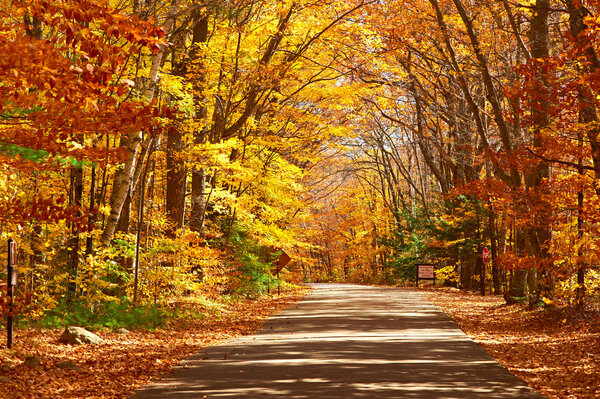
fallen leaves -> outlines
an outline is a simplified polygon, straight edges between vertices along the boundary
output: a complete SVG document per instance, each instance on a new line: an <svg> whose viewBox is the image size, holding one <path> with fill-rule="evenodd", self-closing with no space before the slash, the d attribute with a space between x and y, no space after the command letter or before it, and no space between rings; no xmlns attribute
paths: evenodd
<svg viewBox="0 0 600 399"><path fill-rule="evenodd" d="M588 399L600 397L600 314L597 310L580 313L562 309L526 311L518 305L506 306L502 297L492 296L482 297L476 294L447 289L435 289L435 295L430 295L430 300L440 307L457 322L463 331L514 374L522 379L533 388L543 393L552 399Z"/></svg>
<svg viewBox="0 0 600 399"><path fill-rule="evenodd" d="M97 332L104 340L103 344L75 346L59 344L58 338L63 330L57 329L51 330L33 329L17 330L13 349L0 349L0 397L21 398L124 398L130 395L134 389L149 383L151 379L167 372L180 360L218 341L252 333L261 326L265 317L278 312L302 298L306 290L301 289L259 299L224 303L215 311L198 308L204 318L180 320L163 329L152 332L136 331L126 335L108 331ZM23 360L29 356L36 356L42 361L39 367L27 367ZM65 368L59 365L65 362L70 362L77 367Z"/></svg>

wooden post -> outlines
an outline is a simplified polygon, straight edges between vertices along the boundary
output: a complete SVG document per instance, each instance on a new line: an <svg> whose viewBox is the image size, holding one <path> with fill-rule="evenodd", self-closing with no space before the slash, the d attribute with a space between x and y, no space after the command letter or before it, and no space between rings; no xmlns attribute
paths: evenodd
<svg viewBox="0 0 600 399"><path fill-rule="evenodd" d="M279 277L280 272L279 271L279 267L277 270L278 287L278 295L282 294L281 293L281 286L279 278L280 276Z"/></svg>
<svg viewBox="0 0 600 399"><path fill-rule="evenodd" d="M13 307L14 293L14 286L16 282L13 279L14 270L14 266L16 263L16 246L11 237L8 241L7 280L7 292L9 299L9 313L7 317L7 348L11 348L13 341L13 318L12 313L14 309Z"/></svg>

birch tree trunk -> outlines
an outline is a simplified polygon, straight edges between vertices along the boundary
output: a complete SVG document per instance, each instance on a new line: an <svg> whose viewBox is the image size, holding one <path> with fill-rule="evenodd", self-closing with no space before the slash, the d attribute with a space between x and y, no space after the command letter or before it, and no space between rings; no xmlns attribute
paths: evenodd
<svg viewBox="0 0 600 399"><path fill-rule="evenodd" d="M110 201L111 211L106 223L100 242L102 246L107 246L112 239L117 228L122 209L127 197L133 180L137 158L138 149L142 140L144 134L140 131L135 131L128 134L122 143L126 143L127 153L127 157L123 168L115 174L113 188ZM149 75L149 83L144 93L144 99L149 102L154 98L156 82L158 81L158 74L161 63L167 47L161 45L158 53L153 57L151 69ZM164 29L168 32L171 28L176 14L179 8L180 1L176 0L170 8Z"/></svg>

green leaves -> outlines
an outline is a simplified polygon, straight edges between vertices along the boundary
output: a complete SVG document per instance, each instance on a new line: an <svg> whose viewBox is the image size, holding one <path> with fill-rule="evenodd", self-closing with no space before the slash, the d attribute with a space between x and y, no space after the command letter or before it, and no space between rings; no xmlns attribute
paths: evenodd
<svg viewBox="0 0 600 399"><path fill-rule="evenodd" d="M24 160L28 161L39 162L46 162L50 154L44 150L25 147L9 143L0 143L0 152L1 152L10 157L19 157Z"/></svg>

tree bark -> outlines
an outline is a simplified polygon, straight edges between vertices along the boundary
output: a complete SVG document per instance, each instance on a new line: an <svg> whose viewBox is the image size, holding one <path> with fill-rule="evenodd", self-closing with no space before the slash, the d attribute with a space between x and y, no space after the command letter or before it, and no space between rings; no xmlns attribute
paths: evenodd
<svg viewBox="0 0 600 399"><path fill-rule="evenodd" d="M127 155L123 168L115 174L110 204L111 211L106 223L100 242L102 246L107 246L114 236L119 220L121 213L133 180L137 158L139 146L142 140L142 131L136 131L124 136L123 144L126 143ZM144 100L150 102L154 98L155 92L155 85L158 79L158 73L162 58L166 50L166 46L160 46L158 53L154 56L152 66L148 78L149 84L144 92ZM179 1L175 1L169 11L166 22L166 30L168 31L172 26L176 14L179 7Z"/></svg>
<svg viewBox="0 0 600 399"><path fill-rule="evenodd" d="M501 293L500 282L500 272L496 260L498 256L497 234L496 227L496 219L495 214L493 209L490 209L489 212L488 227L490 238L492 268L493 295L498 295Z"/></svg>
<svg viewBox="0 0 600 399"><path fill-rule="evenodd" d="M193 167L191 174L191 201L189 226L192 231L203 233L205 221L206 183L207 177L205 167ZM205 102L204 89L206 80L205 71L205 57L196 55L197 51L193 51L191 61L199 67L192 79L195 96L195 118L197 126L201 126L194 133L194 144L198 145L206 142L206 132L202 122L206 117L207 113ZM193 31L192 45L198 47L207 43L208 37L208 18L204 13L195 24Z"/></svg>
<svg viewBox="0 0 600 399"><path fill-rule="evenodd" d="M113 189L111 196L111 210L105 228L101 237L101 245L106 246L110 243L117 228L123 206L125 204L133 178L137 157L138 147L142 140L142 131L131 132L127 140L127 158L122 169L115 174Z"/></svg>
<svg viewBox="0 0 600 399"><path fill-rule="evenodd" d="M547 221L543 219L542 211L547 206L539 200L540 196L536 194L541 188L543 181L550 177L550 168L548 162L538 159L537 164L532 172L526 174L525 179L526 186L531 198L528 213L534 216L533 227L528 227L526 231L528 254L539 259L549 259L547 245L551 237L552 233ZM537 0L535 4L528 34L531 48L530 52L533 60L546 59L549 55L549 41L548 20L550 9L550 0ZM543 147L543 135L549 124L549 118L546 110L548 86L545 69L542 67L537 78L537 87L531 95L535 96L532 100L531 109L533 125L532 134L532 143L536 153L541 152ZM531 307L539 301L539 292L537 279L539 270L531 269L528 276L529 300Z"/></svg>
<svg viewBox="0 0 600 399"><path fill-rule="evenodd" d="M184 164L180 159L183 148L182 133L179 127L173 127L170 132L167 139L167 177L166 208L167 216L174 227L168 231L171 237L175 236L177 231L181 229L184 223L185 205L186 181L187 172Z"/></svg>
<svg viewBox="0 0 600 399"><path fill-rule="evenodd" d="M71 228L71 238L69 244L69 274L68 297L72 299L76 295L77 289L77 282L79 267L79 262L80 234L79 227L73 224ZM71 204L81 209L83 196L83 168L79 165L75 166L71 166L70 173L70 179L71 183L70 190Z"/></svg>
<svg viewBox="0 0 600 399"><path fill-rule="evenodd" d="M90 193L89 210L90 214L90 218L88 226L90 233L94 226L96 217L94 213L92 213L96 205L96 177L97 173L95 165L91 170ZM86 252L85 254L86 258L93 254L93 239L92 235L88 233L86 240Z"/></svg>

